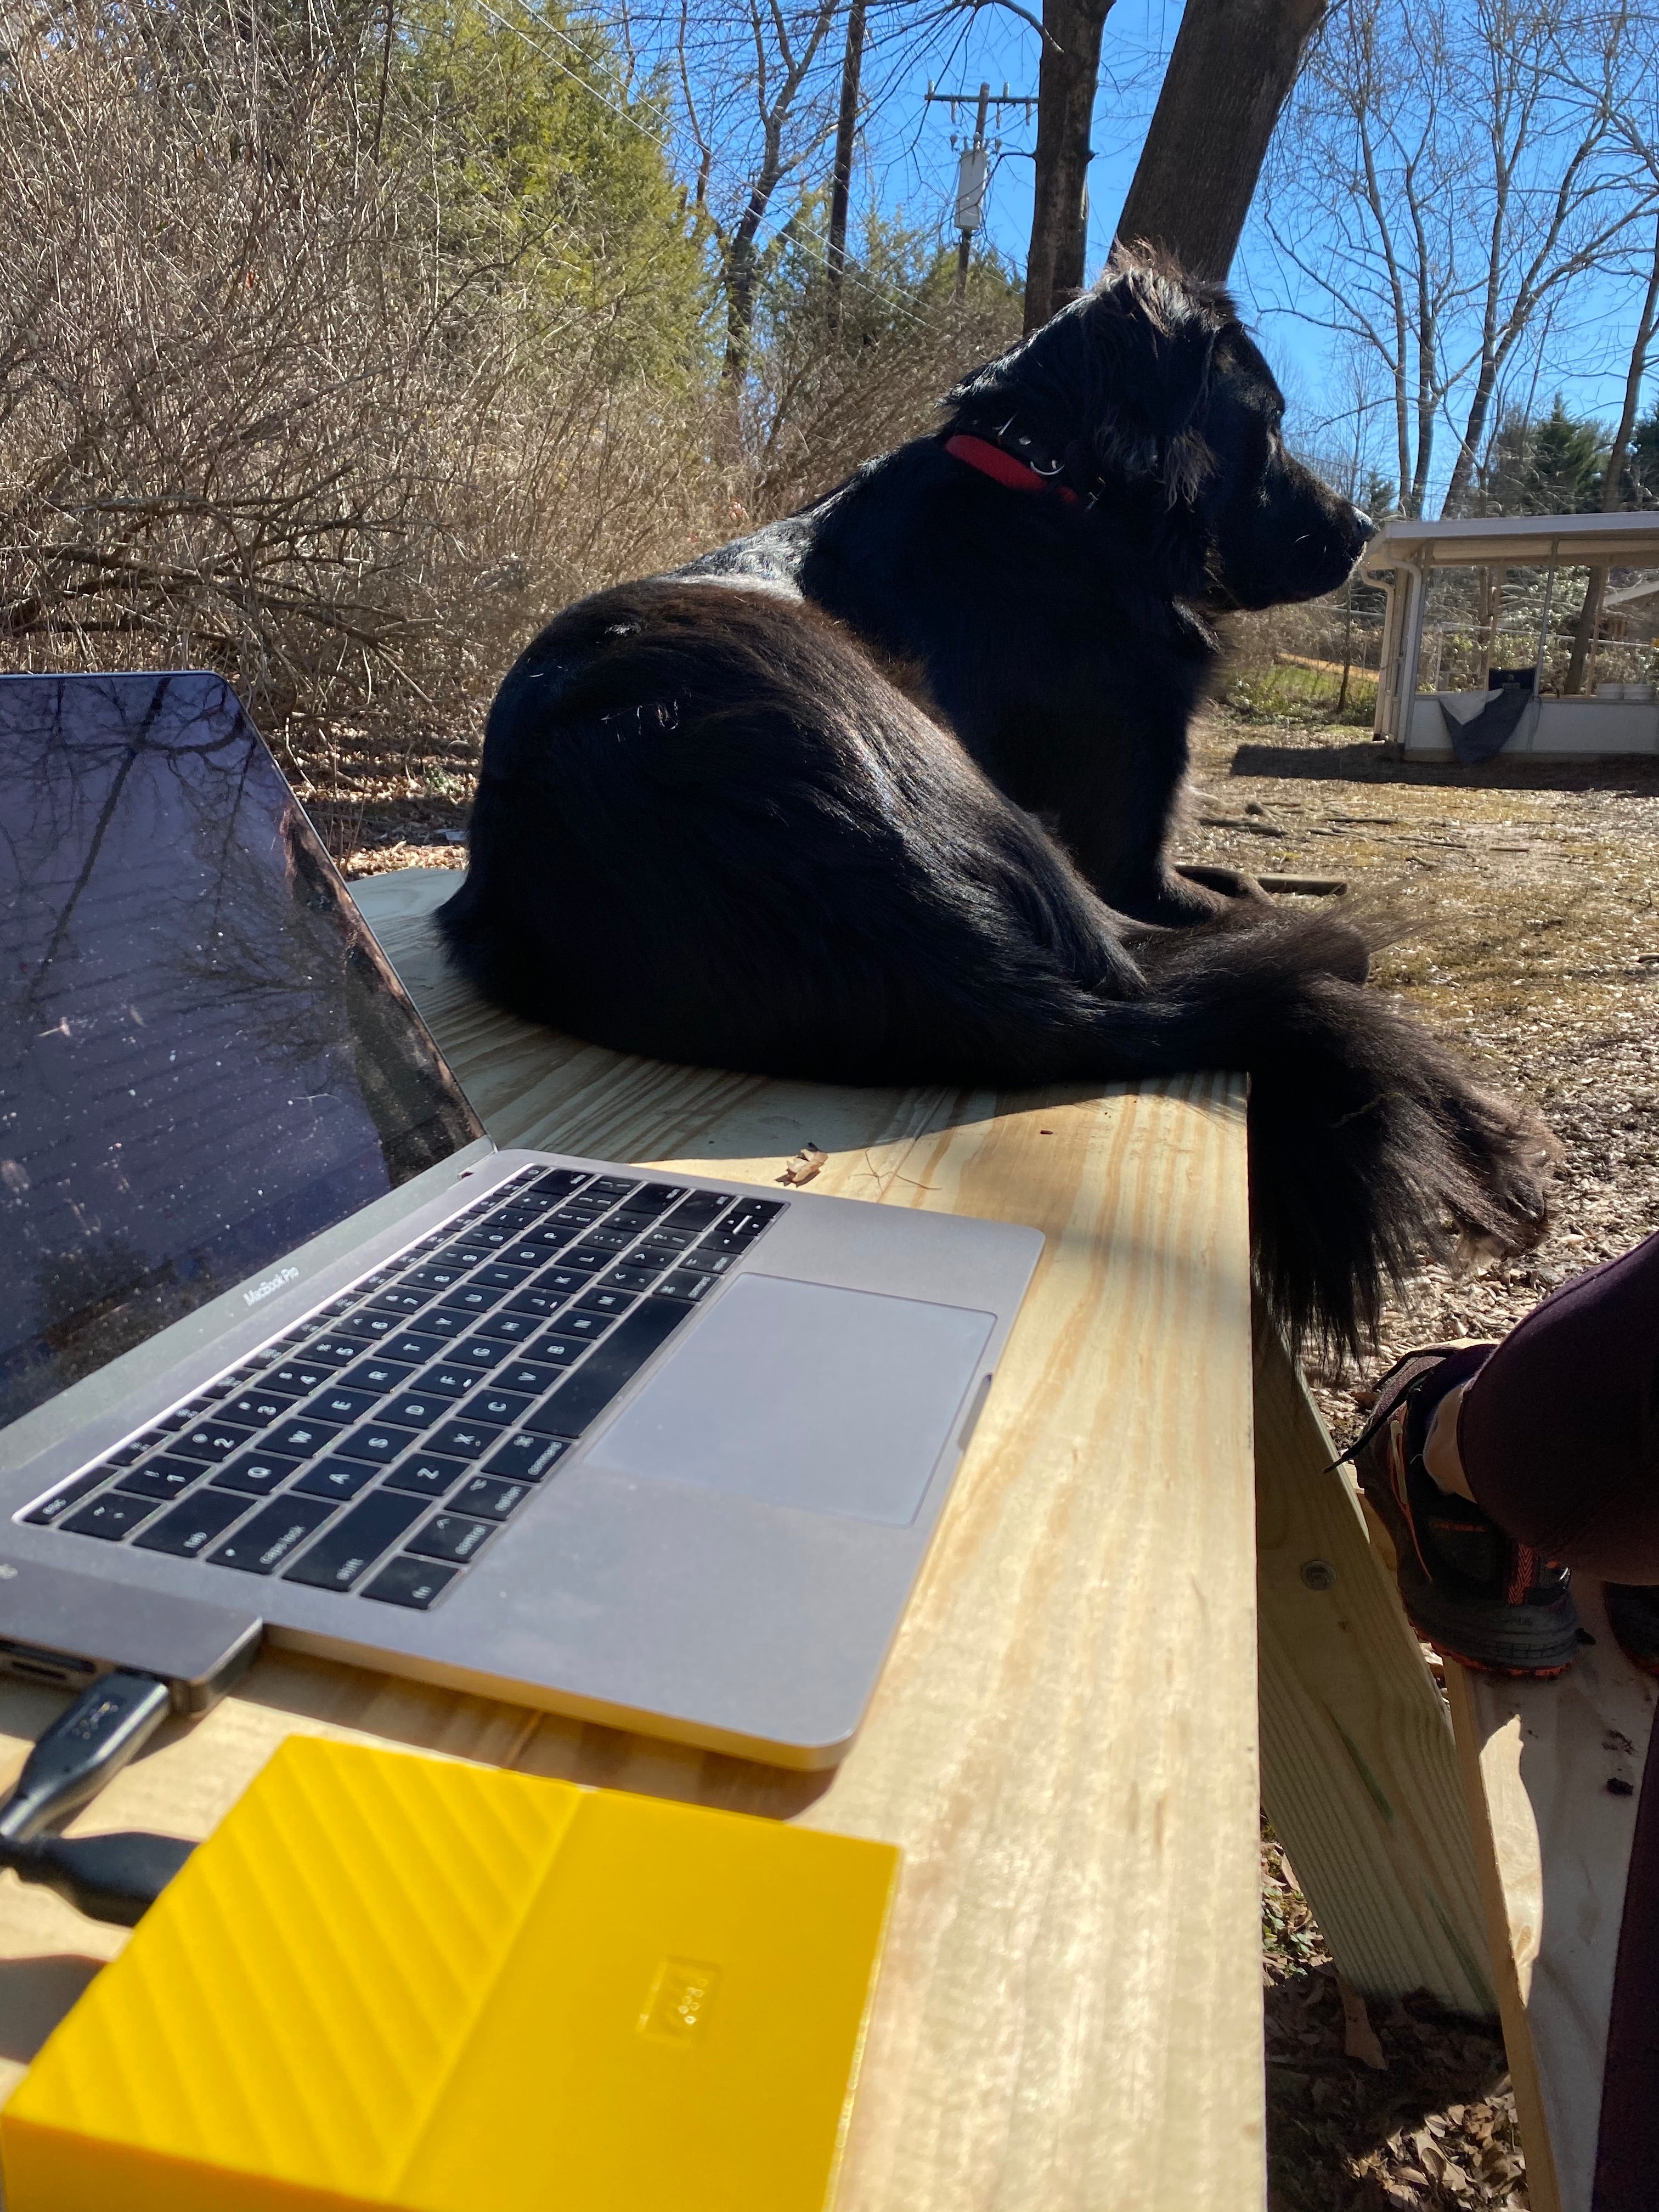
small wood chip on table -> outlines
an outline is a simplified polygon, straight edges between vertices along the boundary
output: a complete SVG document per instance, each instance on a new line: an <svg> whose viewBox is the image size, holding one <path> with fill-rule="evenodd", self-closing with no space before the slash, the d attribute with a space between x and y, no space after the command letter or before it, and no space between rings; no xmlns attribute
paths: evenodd
<svg viewBox="0 0 1659 2212"><path fill-rule="evenodd" d="M845 1090L660 1065L596 1048L514 1020L481 1003L444 966L428 916L455 878L412 870L356 885L358 900L495 1140L684 1172L801 1184L799 1203L824 1193L1035 1224L1048 1248L863 1730L833 1774L791 1773L269 1649L235 1692L199 1723L165 1730L75 1826L205 1834L287 1733L305 1729L684 1799L897 1843L906 1856L836 2200L840 2212L1245 2212L1265 2199L1259 1935L1255 1521L1244 1083L1228 1073L1010 1095L943 1088ZM1270 1811L1353 1983L1373 1994L1431 1985L1471 2010L1487 2007L1474 1877L1443 1717L1283 1346L1259 1330L1255 1391L1274 1471L1263 1473L1263 1656ZM8 2087L121 1935L0 1876L0 2091ZM12 1770L62 1700L13 1682L0 1689L0 1755Z"/></svg>

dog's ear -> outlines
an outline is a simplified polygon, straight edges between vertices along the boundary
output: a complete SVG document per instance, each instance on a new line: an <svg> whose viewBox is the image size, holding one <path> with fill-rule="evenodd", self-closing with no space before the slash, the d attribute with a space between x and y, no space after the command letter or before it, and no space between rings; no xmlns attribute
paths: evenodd
<svg viewBox="0 0 1659 2212"><path fill-rule="evenodd" d="M1213 464L1201 434L1201 417L1218 339L1236 317L1231 301L1217 289L1192 285L1171 265L1148 255L1117 252L1098 283L1025 341L960 383L947 398L955 428L1002 428L1006 417L1066 458L1068 471L1145 483L1161 481L1171 502L1190 501Z"/></svg>

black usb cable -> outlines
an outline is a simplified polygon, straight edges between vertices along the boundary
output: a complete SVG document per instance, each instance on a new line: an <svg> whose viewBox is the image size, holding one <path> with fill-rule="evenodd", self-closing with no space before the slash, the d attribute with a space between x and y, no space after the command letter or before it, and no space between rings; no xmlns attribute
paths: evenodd
<svg viewBox="0 0 1659 2212"><path fill-rule="evenodd" d="M170 1685L154 1675L116 1671L97 1679L39 1739L25 1764L14 1792L0 1809L0 1867L10 1867L22 1881L50 1887L90 1917L133 1926L189 1856L194 1845L181 1839L134 1831L71 1840L42 1832L87 1804L153 1735L173 1707Z"/></svg>

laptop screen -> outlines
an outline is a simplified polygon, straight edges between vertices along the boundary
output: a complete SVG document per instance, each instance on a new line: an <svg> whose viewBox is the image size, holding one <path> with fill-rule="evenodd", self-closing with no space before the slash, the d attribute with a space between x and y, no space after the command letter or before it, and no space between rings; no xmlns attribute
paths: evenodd
<svg viewBox="0 0 1659 2212"><path fill-rule="evenodd" d="M267 750L222 679L191 675L0 678L0 1427L478 1137L480 1127Z"/></svg>

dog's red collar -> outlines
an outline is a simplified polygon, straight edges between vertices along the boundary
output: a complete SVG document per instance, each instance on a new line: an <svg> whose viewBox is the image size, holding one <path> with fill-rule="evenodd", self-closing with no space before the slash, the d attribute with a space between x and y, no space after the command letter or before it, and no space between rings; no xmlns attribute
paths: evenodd
<svg viewBox="0 0 1659 2212"><path fill-rule="evenodd" d="M1026 491L1046 491L1069 503L1077 504L1076 492L1046 476L991 441L967 434L957 434L945 442L945 452L1008 488Z"/></svg>

